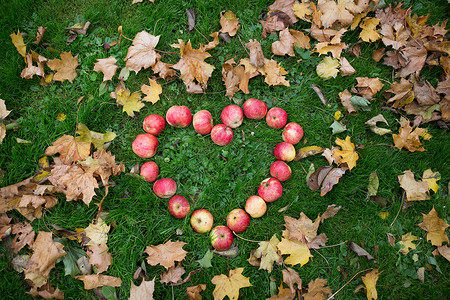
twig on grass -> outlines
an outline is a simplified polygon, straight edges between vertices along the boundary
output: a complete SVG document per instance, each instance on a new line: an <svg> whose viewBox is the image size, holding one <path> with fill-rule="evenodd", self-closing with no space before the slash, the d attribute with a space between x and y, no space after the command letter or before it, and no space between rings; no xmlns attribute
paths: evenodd
<svg viewBox="0 0 450 300"><path fill-rule="evenodd" d="M400 204L398 212L396 216L390 225L391 228L398 217L399 214L403 205L403 198L405 194L405 193L404 191L402 198L402 200Z"/></svg>
<svg viewBox="0 0 450 300"><path fill-rule="evenodd" d="M237 35L239 40L245 51L246 51L249 56L250 56L250 54L245 46L242 41L239 35Z"/></svg>
<svg viewBox="0 0 450 300"><path fill-rule="evenodd" d="M313 250L317 252L326 262L329 268L330 268L330 265L328 261L318 250L313 248Z"/></svg>
<svg viewBox="0 0 450 300"><path fill-rule="evenodd" d="M343 241L345 242L342 242L338 244L331 245L327 245L322 247L316 248L318 249L329 248L339 246L346 243L348 241Z"/></svg>
<svg viewBox="0 0 450 300"><path fill-rule="evenodd" d="M244 240L249 242L260 243L261 241L250 240L242 237L236 234L237 233L233 231L233 234L240 239Z"/></svg>
<svg viewBox="0 0 450 300"><path fill-rule="evenodd" d="M329 297L326 299L329 300L331 299L339 292L348 284L359 274L366 271L372 270L374 268L370 268L368 269L367 269L360 271L357 273L347 282L339 289Z"/></svg>
<svg viewBox="0 0 450 300"><path fill-rule="evenodd" d="M209 42L209 41L207 37L196 28L196 26L193 26L194 29L207 40L208 44ZM183 23L189 26L189 24L185 22Z"/></svg>

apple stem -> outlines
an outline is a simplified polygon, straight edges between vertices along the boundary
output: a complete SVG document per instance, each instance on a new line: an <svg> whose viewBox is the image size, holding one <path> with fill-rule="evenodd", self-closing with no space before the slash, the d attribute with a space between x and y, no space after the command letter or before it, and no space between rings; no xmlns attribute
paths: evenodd
<svg viewBox="0 0 450 300"><path fill-rule="evenodd" d="M261 241L250 240L242 237L237 234L235 234L237 233L233 231L233 234L240 239L244 240L249 242L260 243Z"/></svg>

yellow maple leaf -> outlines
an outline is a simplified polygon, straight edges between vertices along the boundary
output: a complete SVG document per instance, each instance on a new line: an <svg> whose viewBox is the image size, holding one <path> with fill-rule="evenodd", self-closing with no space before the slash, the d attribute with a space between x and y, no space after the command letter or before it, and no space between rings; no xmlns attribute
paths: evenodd
<svg viewBox="0 0 450 300"><path fill-rule="evenodd" d="M60 56L62 59L57 59L49 60L47 64L52 70L56 71L53 77L53 80L57 81L61 81L67 80L72 83L74 79L77 75L76 70L75 70L78 65L78 54L74 58L70 52L62 52Z"/></svg>
<svg viewBox="0 0 450 300"><path fill-rule="evenodd" d="M150 87L149 85L142 85L141 88L142 93L146 94L146 96L141 100L143 101L150 102L154 105L160 98L159 96L162 92L162 87L154 80L149 78Z"/></svg>
<svg viewBox="0 0 450 300"><path fill-rule="evenodd" d="M373 42L381 38L381 36L376 29L376 26L380 23L380 19L376 18L374 18L366 17L360 25L362 29L360 36L361 39L366 42Z"/></svg>
<svg viewBox="0 0 450 300"><path fill-rule="evenodd" d="M431 211L427 214L422 213L423 217L423 222L417 225L426 231L427 231L427 240L431 241L432 245L437 246L441 246L445 242L449 243L449 239L445 232L446 228L450 226L444 220L439 218L434 206Z"/></svg>
<svg viewBox="0 0 450 300"><path fill-rule="evenodd" d="M26 46L23 40L23 38L20 32L19 30L17 34L14 33L10 34L10 36L12 40L12 42L16 48L19 54L24 57L26 56Z"/></svg>
<svg viewBox="0 0 450 300"><path fill-rule="evenodd" d="M335 78L339 72L338 68L340 64L338 59L334 59L330 57L326 57L316 66L316 71L319 77L326 79L328 79L332 77Z"/></svg>
<svg viewBox="0 0 450 300"><path fill-rule="evenodd" d="M437 192L439 187L437 183L437 181L441 179L441 176L439 172L434 172L430 169L428 169L424 171L422 178L423 181L427 183L429 189L433 190L435 193Z"/></svg>
<svg viewBox="0 0 450 300"><path fill-rule="evenodd" d="M326 287L327 281L326 279L318 278L314 280L311 280L308 284L308 289L307 293L303 294L303 299L306 300L312 300L325 299L328 297L325 297L331 293L331 289L328 287Z"/></svg>
<svg viewBox="0 0 450 300"><path fill-rule="evenodd" d="M366 288L366 292L367 298L369 300L373 299L377 299L377 296L376 283L378 279L380 273L378 273L378 269L375 269L363 276L361 278Z"/></svg>
<svg viewBox="0 0 450 300"><path fill-rule="evenodd" d="M419 239L410 232L404 235L402 235L402 240L398 242L401 246L401 248L400 252L406 255L406 254L410 252L410 250L416 249L416 245L412 242L417 240Z"/></svg>
<svg viewBox="0 0 450 300"><path fill-rule="evenodd" d="M279 263L281 259L281 255L278 252L277 246L280 241L278 239L275 234L274 234L270 240L268 241L259 242L259 249L258 247L253 255L257 258L261 258L260 269L265 269L270 273L273 267L273 263Z"/></svg>
<svg viewBox="0 0 450 300"><path fill-rule="evenodd" d="M147 259L147 263L153 266L160 264L161 265L168 269L173 266L175 266L175 261L182 261L188 252L181 248L187 243L179 241L173 242L169 240L168 242L155 246L151 245L146 247L145 251L149 256Z"/></svg>
<svg viewBox="0 0 450 300"><path fill-rule="evenodd" d="M287 71L283 68L281 66L278 62L272 59L271 60L265 59L264 65L265 81L269 86L282 85L290 87L290 82L286 80L284 75L286 75Z"/></svg>
<svg viewBox="0 0 450 300"><path fill-rule="evenodd" d="M87 126L81 123L79 123L77 128L77 132L76 132L79 136L75 137L78 142L83 142L92 143L96 149L100 149L99 150L104 148L104 144L109 142L115 139L117 135L115 133L111 132L107 132L103 134L98 132L90 131Z"/></svg>
<svg viewBox="0 0 450 300"><path fill-rule="evenodd" d="M425 151L424 147L420 147L421 143L419 139L419 136L424 133L425 129L417 127L413 131L410 125L410 121L405 118L401 117L400 125L399 134L393 134L393 140L396 148L400 149L405 148L411 152L418 151Z"/></svg>
<svg viewBox="0 0 450 300"><path fill-rule="evenodd" d="M342 150L337 150L333 151L333 157L337 160L339 165L344 164L342 163L347 163L348 167L350 170L354 167L356 166L356 162L359 158L358 154L355 150L355 145L351 142L351 138L347 135L345 140L342 140L338 138L335 141L336 144L342 147Z"/></svg>
<svg viewBox="0 0 450 300"><path fill-rule="evenodd" d="M301 47L302 48L306 49L310 49L310 38L306 35L303 32L292 29L289 30L289 31L294 39L294 47L297 48Z"/></svg>
<svg viewBox="0 0 450 300"><path fill-rule="evenodd" d="M119 91L118 91L116 95L117 95L117 99L116 100L117 104L122 105L123 107L123 111L127 113L130 117L134 117L134 112L139 112L141 108L142 108L146 105L140 101L141 97L139 93L137 92L132 93L127 89L123 89Z"/></svg>
<svg viewBox="0 0 450 300"><path fill-rule="evenodd" d="M311 22L311 15L313 14L313 10L312 10L309 2L302 2L300 3L296 1L293 6L292 9L295 15L299 18L305 21Z"/></svg>
<svg viewBox="0 0 450 300"><path fill-rule="evenodd" d="M406 192L406 201L421 201L430 199L429 195L427 194L428 190L428 183L421 181L416 181L414 178L414 173L409 170L406 170L403 175L399 175L398 178L400 185Z"/></svg>
<svg viewBox="0 0 450 300"><path fill-rule="evenodd" d="M305 243L284 238L282 238L281 242L277 246L279 251L283 254L290 254L284 261L286 264L295 265L299 264L302 266L307 263L312 256L308 247Z"/></svg>
<svg viewBox="0 0 450 300"><path fill-rule="evenodd" d="M228 296L230 300L237 300L239 297L239 289L241 288L253 286L252 285L249 280L249 278L242 275L244 268L238 268L229 271L229 276L222 274L214 276L211 282L216 286L213 292L214 300L220 300Z"/></svg>

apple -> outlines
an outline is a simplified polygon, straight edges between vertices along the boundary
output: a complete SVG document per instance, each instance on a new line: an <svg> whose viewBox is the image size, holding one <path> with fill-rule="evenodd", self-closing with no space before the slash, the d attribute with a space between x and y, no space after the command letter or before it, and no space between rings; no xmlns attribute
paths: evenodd
<svg viewBox="0 0 450 300"><path fill-rule="evenodd" d="M177 188L177 184L176 183L173 179L169 178L164 178L157 180L153 185L153 190L156 195L161 198L169 198L173 196L176 192Z"/></svg>
<svg viewBox="0 0 450 300"><path fill-rule="evenodd" d="M181 219L186 217L190 210L190 205L187 199L183 196L179 195L174 195L169 201L168 206L170 214L175 217Z"/></svg>
<svg viewBox="0 0 450 300"><path fill-rule="evenodd" d="M301 126L297 123L293 122L289 122L285 127L282 132L282 140L286 142L294 145L300 142L300 141L303 136L303 130Z"/></svg>
<svg viewBox="0 0 450 300"><path fill-rule="evenodd" d="M225 226L216 226L210 233L210 235L211 243L214 248L219 251L223 251L228 249L232 246L233 240L233 234L231 230L227 227Z"/></svg>
<svg viewBox="0 0 450 300"><path fill-rule="evenodd" d="M191 227L192 225L193 230L199 233L205 233L211 230L211 229L213 225L213 217L211 213L208 210L204 209L198 209L193 212L190 219Z"/></svg>
<svg viewBox="0 0 450 300"><path fill-rule="evenodd" d="M202 110L193 115L193 124L194 130L198 133L202 135L205 135L210 133L213 127L213 120L212 116L210 112L206 110Z"/></svg>
<svg viewBox="0 0 450 300"><path fill-rule="evenodd" d="M132 149L134 153L140 157L145 158L149 158L154 156L157 150L158 145L158 141L156 137L150 134L147 133L143 134L138 134L132 144Z"/></svg>
<svg viewBox="0 0 450 300"><path fill-rule="evenodd" d="M245 101L243 107L244 114L247 118L259 120L264 118L266 116L267 110L267 106L265 102L254 98L250 98Z"/></svg>
<svg viewBox="0 0 450 300"><path fill-rule="evenodd" d="M227 218L227 224L228 228L237 233L240 233L245 231L249 225L250 223L250 218L246 212L242 209L233 209L228 215Z"/></svg>
<svg viewBox="0 0 450 300"><path fill-rule="evenodd" d="M242 123L244 117L242 109L239 106L235 105L228 105L222 110L221 115L221 117L222 123L231 128L235 128L239 127Z"/></svg>
<svg viewBox="0 0 450 300"><path fill-rule="evenodd" d="M255 195L251 195L247 200L245 206L245 211L253 218L258 218L264 215L265 214L267 209L267 205L265 201L260 197Z"/></svg>
<svg viewBox="0 0 450 300"><path fill-rule="evenodd" d="M153 161L148 161L143 164L140 169L140 175L144 177L146 181L150 182L154 182L158 176L159 174L159 168L157 164Z"/></svg>
<svg viewBox="0 0 450 300"><path fill-rule="evenodd" d="M279 180L280 181L285 181L289 179L291 175L291 168L283 161L278 160L272 163L270 167L270 172L271 176Z"/></svg>
<svg viewBox="0 0 450 300"><path fill-rule="evenodd" d="M164 117L161 116L156 114L151 114L146 117L143 122L143 128L146 132L155 136L158 136L164 130L166 125Z"/></svg>
<svg viewBox="0 0 450 300"><path fill-rule="evenodd" d="M275 178L271 177L273 178L268 178L262 181L258 189L258 194L264 201L268 202L272 202L280 198L282 195L283 188L279 180Z"/></svg>
<svg viewBox="0 0 450 300"><path fill-rule="evenodd" d="M292 161L295 157L296 156L296 152L294 147L292 144L285 142L281 142L275 147L274 151L274 155L278 160L282 160L288 162Z"/></svg>
<svg viewBox="0 0 450 300"><path fill-rule="evenodd" d="M281 108L277 107L272 107L267 113L266 117L266 121L269 127L276 129L278 129L282 128L286 125L287 119L287 114L285 110Z"/></svg>
<svg viewBox="0 0 450 300"><path fill-rule="evenodd" d="M192 116L191 112L189 108L185 106L181 106L175 105L171 107L170 107L166 113L166 119L169 124L170 125L174 127L181 128L185 128L189 126L192 120Z"/></svg>
<svg viewBox="0 0 450 300"><path fill-rule="evenodd" d="M233 133L232 129L224 124L218 124L213 127L211 133L211 138L214 143L220 146L224 146L229 144L232 141L233 137Z"/></svg>

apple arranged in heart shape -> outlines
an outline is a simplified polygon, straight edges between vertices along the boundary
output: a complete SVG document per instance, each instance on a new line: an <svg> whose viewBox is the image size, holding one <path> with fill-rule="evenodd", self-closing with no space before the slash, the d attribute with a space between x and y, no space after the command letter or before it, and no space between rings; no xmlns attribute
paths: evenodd
<svg viewBox="0 0 450 300"><path fill-rule="evenodd" d="M225 250L231 247L233 243L233 233L242 233L249 227L251 218L260 218L267 212L267 204L275 201L282 197L283 189L281 182L288 180L292 175L291 169L287 163L295 159L296 151L294 146L303 138L303 128L297 123L293 122L287 123L288 116L285 110L278 107L272 107L269 111L265 102L251 97L244 102L243 109L237 105L228 105L222 111L220 116L222 123L214 126L212 114L206 110L200 110L192 116L189 107L176 105L169 108L165 117L154 114L147 116L143 123L143 129L148 133L138 134L132 144L132 149L135 154L143 158L150 158L155 155L158 147L158 141L156 137L162 133L166 126L166 121L171 126L178 128L186 128L192 123L195 131L199 134L204 135L210 134L212 141L219 146L225 146L231 143L234 137L233 130L239 127L244 122L244 116L249 119L260 120L265 118L268 126L275 129L283 129L281 135L283 141L276 146L273 153L276 159L270 167L270 177L263 180L257 190L257 195L250 195L244 204L244 209L238 208L231 210L226 219L227 226L220 225L213 228L214 217L206 208L196 209L190 216L190 223L194 231L198 233L209 233L211 244L217 250ZM182 219L188 215L191 208L188 200L183 195L176 195L177 185L172 178L163 178L156 180L159 175L159 166L153 161L147 161L140 167L140 175L148 182L153 182L153 191L159 198L170 199L168 203L169 213L176 218Z"/></svg>

